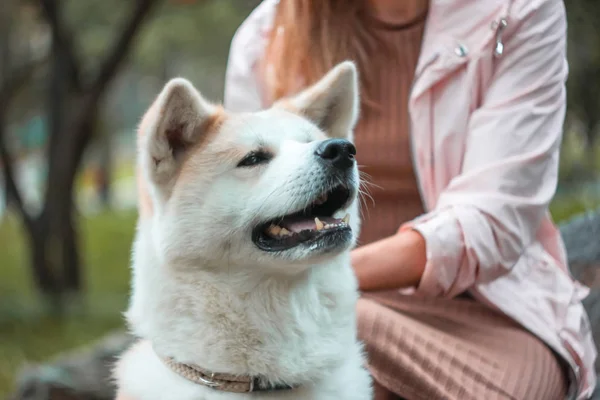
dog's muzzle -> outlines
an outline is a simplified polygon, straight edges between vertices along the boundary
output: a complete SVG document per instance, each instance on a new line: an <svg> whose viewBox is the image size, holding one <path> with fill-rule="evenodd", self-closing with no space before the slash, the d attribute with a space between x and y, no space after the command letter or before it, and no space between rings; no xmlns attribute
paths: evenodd
<svg viewBox="0 0 600 400"><path fill-rule="evenodd" d="M237 393L266 392L286 390L291 390L296 387L284 384L265 384L261 378L249 376L238 376L229 374L209 372L197 366L180 363L169 357L163 357L159 356L163 363L174 372L186 379L190 381L207 387L212 389L226 392Z"/></svg>

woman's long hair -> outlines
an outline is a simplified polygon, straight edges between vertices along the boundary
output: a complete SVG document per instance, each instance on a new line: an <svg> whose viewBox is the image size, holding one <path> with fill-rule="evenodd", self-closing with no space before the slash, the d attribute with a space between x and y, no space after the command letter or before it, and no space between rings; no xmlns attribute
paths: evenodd
<svg viewBox="0 0 600 400"><path fill-rule="evenodd" d="M273 101L295 93L303 87L314 83L339 62L349 59L356 63L359 71L363 105L371 106L369 90L373 66L369 59L379 44L375 37L366 30L366 19L370 17L367 9L367 0L280 0L275 15L273 27L266 51L266 60L269 65L268 80L269 95Z"/></svg>

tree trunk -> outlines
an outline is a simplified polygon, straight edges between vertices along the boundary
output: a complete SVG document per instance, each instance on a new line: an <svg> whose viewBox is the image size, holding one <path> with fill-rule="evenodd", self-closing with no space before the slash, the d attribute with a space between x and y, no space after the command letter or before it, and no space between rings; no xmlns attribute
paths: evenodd
<svg viewBox="0 0 600 400"><path fill-rule="evenodd" d="M82 286L79 253L74 214L75 210L74 189L75 176L86 144L79 139L89 136L81 131L88 128L91 122L79 123L84 96L74 91L66 71L66 53L54 44L53 61L48 100L49 120L49 133L47 185L44 197L44 205L42 211L35 220L36 229L34 245L33 269L41 292L50 299L53 311L61 313L67 311L65 306L74 304L73 297L80 297Z"/></svg>
<svg viewBox="0 0 600 400"><path fill-rule="evenodd" d="M35 282L51 312L61 314L67 311L67 306L78 306L81 295L82 283L78 237L75 223L73 202L65 196L52 196L47 199L44 210L35 221L29 234L29 238L32 251L31 256L31 266Z"/></svg>
<svg viewBox="0 0 600 400"><path fill-rule="evenodd" d="M111 205L111 174L113 157L112 156L111 138L108 132L104 129L99 133L98 142L98 165L95 177L96 188L98 197L99 197L102 208L109 209Z"/></svg>
<svg viewBox="0 0 600 400"><path fill-rule="evenodd" d="M47 188L43 211L40 217L43 228L43 245L45 249L45 261L50 269L55 272L56 280L55 279L56 290L61 293L60 298L62 308L68 304L73 304L72 300L80 297L83 287L79 246L76 224L76 211L74 185L77 171L82 157L85 144L73 139L70 143L55 148L59 155L51 152L47 180L52 184ZM65 130L59 136L64 140L82 136ZM67 129L84 129L88 124L79 127L67 123Z"/></svg>
<svg viewBox="0 0 600 400"><path fill-rule="evenodd" d="M48 308L50 312L56 314L62 312L62 304L59 286L59 279L48 257L47 234L47 230L44 217L40 216L33 224L32 229L29 233L31 264L31 271L33 275L33 280L43 298L43 302Z"/></svg>

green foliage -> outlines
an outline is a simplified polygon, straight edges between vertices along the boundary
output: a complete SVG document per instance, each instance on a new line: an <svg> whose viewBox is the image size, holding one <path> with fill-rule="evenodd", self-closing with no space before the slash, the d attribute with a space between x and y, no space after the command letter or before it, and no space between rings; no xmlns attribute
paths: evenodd
<svg viewBox="0 0 600 400"><path fill-rule="evenodd" d="M192 5L174 5L167 3L159 11L156 18L149 26L139 44L137 55L140 66L145 67L160 67L164 57L176 54L184 54L190 62L200 59L222 60L228 53L231 36L247 13L231 0L220 0L218 1L199 1Z"/></svg>
<svg viewBox="0 0 600 400"><path fill-rule="evenodd" d="M598 179L600 175L600 141L588 146L586 136L581 130L571 129L567 125L561 146L560 160L559 181L563 184L570 185L588 181L593 181Z"/></svg>
<svg viewBox="0 0 600 400"><path fill-rule="evenodd" d="M564 222L573 217L584 213L590 210L594 210L600 208L600 196L588 194L580 192L576 192L568 195L559 195L555 197L550 206L550 211L555 222L560 223Z"/></svg>
<svg viewBox="0 0 600 400"><path fill-rule="evenodd" d="M122 326L122 313L126 306L129 287L129 267L130 251L135 225L135 213L128 212L104 214L82 219L83 254L85 258L87 291L85 305L79 315L71 315L61 320L52 319L44 315L32 286L27 267L27 249L19 224L12 218L7 218L0 226L0 243L9 243L0 250L0 399L11 390L15 375L23 363L41 361L64 350L86 344L108 332Z"/></svg>
<svg viewBox="0 0 600 400"><path fill-rule="evenodd" d="M159 85L168 79L177 76L184 76L193 82L210 100L221 101L223 94L226 64L231 40L236 30L250 11L248 7L243 7L240 0L203 1L199 0L190 5L175 5L170 2L164 3L141 37L132 59L132 69L141 74L157 78Z"/></svg>
<svg viewBox="0 0 600 400"><path fill-rule="evenodd" d="M222 64L228 53L230 40L233 33L250 11L253 2L234 0L198 0L193 2L162 1L154 14L154 18L144 27L132 59L133 66L142 72L156 75L163 68L165 63L171 63L184 56L186 63L196 64L200 61L204 62L208 60ZM94 61L103 55L114 40L115 36L132 6L129 2L115 0L93 1L69 0L65 2L65 18L71 28L82 59L91 61L87 68L95 69Z"/></svg>
<svg viewBox="0 0 600 400"><path fill-rule="evenodd" d="M575 59L575 65L579 66L581 61L600 64L600 28L597 23L600 18L600 3L595 0L579 0L566 2L565 3L567 14L569 45L568 49L570 60Z"/></svg>
<svg viewBox="0 0 600 400"><path fill-rule="evenodd" d="M580 122L583 126L583 132L589 145L594 142L600 130L600 27L597 23L600 19L600 3L596 0L578 0L565 2L567 11L568 29L568 45L569 75L567 83L567 94L569 114Z"/></svg>
<svg viewBox="0 0 600 400"><path fill-rule="evenodd" d="M96 61L105 57L110 45L115 41L134 5L134 2L114 0L92 1L69 0L63 2L64 12L64 18L72 34L80 61L87 62L86 69L94 70L97 66Z"/></svg>

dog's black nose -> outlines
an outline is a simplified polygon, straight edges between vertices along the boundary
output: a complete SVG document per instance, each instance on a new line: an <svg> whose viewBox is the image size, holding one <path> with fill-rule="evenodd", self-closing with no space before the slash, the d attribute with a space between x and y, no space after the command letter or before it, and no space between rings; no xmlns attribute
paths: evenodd
<svg viewBox="0 0 600 400"><path fill-rule="evenodd" d="M345 170L350 168L354 165L356 152L355 146L349 141L341 139L330 139L324 141L319 144L315 152L316 155L320 157L325 161L331 163L334 167Z"/></svg>

